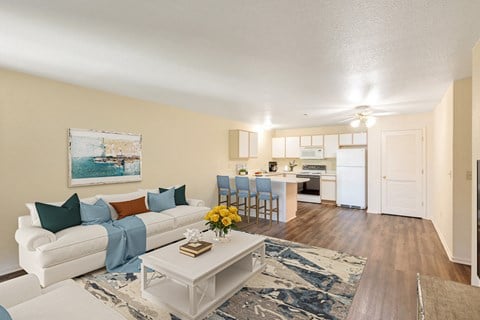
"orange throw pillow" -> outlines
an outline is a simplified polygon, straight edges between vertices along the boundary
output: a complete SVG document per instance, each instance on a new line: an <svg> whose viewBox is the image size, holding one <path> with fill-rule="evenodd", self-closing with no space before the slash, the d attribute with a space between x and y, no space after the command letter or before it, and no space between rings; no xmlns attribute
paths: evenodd
<svg viewBox="0 0 480 320"><path fill-rule="evenodd" d="M118 219L121 219L126 217L132 215L148 212L149 211L146 206L145 201L145 197L143 197L136 199L127 201L119 202L110 202L110 203L114 208L118 214Z"/></svg>

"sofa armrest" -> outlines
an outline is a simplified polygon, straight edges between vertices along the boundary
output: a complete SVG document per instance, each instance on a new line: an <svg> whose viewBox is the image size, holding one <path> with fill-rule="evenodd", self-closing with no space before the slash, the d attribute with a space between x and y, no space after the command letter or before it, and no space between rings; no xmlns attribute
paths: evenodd
<svg viewBox="0 0 480 320"><path fill-rule="evenodd" d="M199 207L203 207L205 206L205 202L203 200L195 199L187 199L187 201L190 206Z"/></svg>
<svg viewBox="0 0 480 320"><path fill-rule="evenodd" d="M45 294L52 291L70 284L75 284L75 282L71 279L66 279L48 286L42 289L41 288L41 293L44 294Z"/></svg>
<svg viewBox="0 0 480 320"><path fill-rule="evenodd" d="M56 237L55 234L45 229L38 227L26 227L22 228L18 228L15 234L15 239L19 245L31 251L33 251L40 246L46 244L56 241Z"/></svg>
<svg viewBox="0 0 480 320"><path fill-rule="evenodd" d="M41 287L38 278L32 274L28 274L23 276L6 281L0 284L0 304L6 308L9 308L16 305L41 295Z"/></svg>
<svg viewBox="0 0 480 320"><path fill-rule="evenodd" d="M26 216L22 216L18 217L18 227L20 228L29 227L33 226L31 218L31 216L27 215Z"/></svg>

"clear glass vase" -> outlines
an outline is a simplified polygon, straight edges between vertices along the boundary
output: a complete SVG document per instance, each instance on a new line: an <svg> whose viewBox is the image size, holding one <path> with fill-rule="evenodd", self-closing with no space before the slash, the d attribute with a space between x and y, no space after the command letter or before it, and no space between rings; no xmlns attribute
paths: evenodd
<svg viewBox="0 0 480 320"><path fill-rule="evenodd" d="M223 229L215 229L214 231L215 235L213 239L214 241L219 242L225 242L229 241L229 239Z"/></svg>

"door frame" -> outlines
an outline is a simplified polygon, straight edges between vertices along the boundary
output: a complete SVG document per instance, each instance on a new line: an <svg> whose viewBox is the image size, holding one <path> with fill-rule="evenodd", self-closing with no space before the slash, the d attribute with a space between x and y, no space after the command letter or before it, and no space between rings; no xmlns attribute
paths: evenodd
<svg viewBox="0 0 480 320"><path fill-rule="evenodd" d="M384 166L384 133L393 132L398 132L421 131L421 135L422 159L422 172L423 172L421 180L422 186L422 204L423 202L422 210L420 218L425 219L430 219L430 216L427 217L427 189L426 178L427 174L426 161L426 127L416 128L396 130L381 130L381 144L380 148L381 152L380 157L380 175L379 177L381 186L380 189L380 214L389 214L383 212L383 205L384 185L383 180L384 172L383 174Z"/></svg>

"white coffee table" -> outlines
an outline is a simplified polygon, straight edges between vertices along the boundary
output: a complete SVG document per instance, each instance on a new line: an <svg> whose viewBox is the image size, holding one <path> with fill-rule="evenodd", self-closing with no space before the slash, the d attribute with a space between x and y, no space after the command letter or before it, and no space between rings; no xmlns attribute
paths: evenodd
<svg viewBox="0 0 480 320"><path fill-rule="evenodd" d="M142 297L165 307L171 312L182 319L202 319L209 313L219 306L243 287L246 281L265 268L265 237L236 231L230 231L230 242L220 243L215 243L211 251L194 258L179 253L179 245L186 243L186 239L141 256L142 262L141 272L142 290ZM213 232L208 232L203 240L212 242ZM147 272L146 268L154 269L154 272Z"/></svg>

